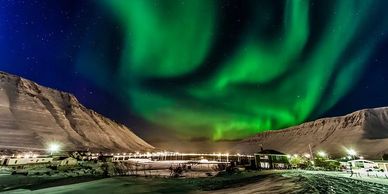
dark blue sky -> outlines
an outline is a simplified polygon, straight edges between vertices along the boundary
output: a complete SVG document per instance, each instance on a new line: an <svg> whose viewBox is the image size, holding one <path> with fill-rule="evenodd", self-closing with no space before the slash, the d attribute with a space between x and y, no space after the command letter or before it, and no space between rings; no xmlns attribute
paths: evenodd
<svg viewBox="0 0 388 194"><path fill-rule="evenodd" d="M140 134L153 125L132 112L131 106L125 102L126 95L118 86L116 75L120 56L123 46L122 25L94 1L77 1L67 0L45 1L12 1L0 0L0 70L21 76L32 80L42 85L72 93L85 105L113 119L126 124ZM355 79L356 84L344 97L325 113L313 114L309 120L316 118L346 114L359 109L384 106L388 106L388 39L385 30L380 33L371 34L377 42L377 46L366 61L360 79ZM227 21L223 26L228 30L222 35L225 40L235 41L237 32L233 30L237 25ZM243 8L232 13L237 16L244 12ZM361 44L355 44L360 46L368 43L361 40ZM225 50L234 46L226 45Z"/></svg>

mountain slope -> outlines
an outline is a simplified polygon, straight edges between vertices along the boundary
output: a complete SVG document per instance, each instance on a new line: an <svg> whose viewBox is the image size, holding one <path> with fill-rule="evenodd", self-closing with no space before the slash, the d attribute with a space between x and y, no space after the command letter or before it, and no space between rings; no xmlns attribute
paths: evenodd
<svg viewBox="0 0 388 194"><path fill-rule="evenodd" d="M115 122L81 105L73 95L41 86L33 82L20 77L0 72L0 148L31 148L42 149L49 143L54 141L63 144L64 149L71 150L83 150L88 149L98 151L138 151L155 149L154 147L142 140L126 127Z"/></svg>
<svg viewBox="0 0 388 194"><path fill-rule="evenodd" d="M360 110L344 116L321 119L281 130L265 132L243 140L235 148L242 153L250 153L257 152L261 146L266 149L275 149L289 154L300 153L309 153L309 143L314 151L323 150L334 156L343 156L346 152L346 148L354 148L359 154L369 158L374 158L379 159L384 154L388 154L388 107L369 109Z"/></svg>

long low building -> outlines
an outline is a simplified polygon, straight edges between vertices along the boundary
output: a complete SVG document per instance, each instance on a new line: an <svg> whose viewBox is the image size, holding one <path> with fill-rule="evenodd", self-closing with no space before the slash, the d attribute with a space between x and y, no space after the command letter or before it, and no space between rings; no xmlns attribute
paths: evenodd
<svg viewBox="0 0 388 194"><path fill-rule="evenodd" d="M40 164L51 163L53 160L53 158L45 157L12 157L8 158L4 158L1 163L1 165L8 166L15 166L33 164Z"/></svg>

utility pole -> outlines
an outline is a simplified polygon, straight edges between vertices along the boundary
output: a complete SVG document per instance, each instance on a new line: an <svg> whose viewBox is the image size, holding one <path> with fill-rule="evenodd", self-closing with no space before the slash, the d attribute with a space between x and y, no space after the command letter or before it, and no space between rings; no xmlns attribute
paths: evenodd
<svg viewBox="0 0 388 194"><path fill-rule="evenodd" d="M310 142L309 144L308 144L311 157L312 160L314 160L314 156L312 150Z"/></svg>

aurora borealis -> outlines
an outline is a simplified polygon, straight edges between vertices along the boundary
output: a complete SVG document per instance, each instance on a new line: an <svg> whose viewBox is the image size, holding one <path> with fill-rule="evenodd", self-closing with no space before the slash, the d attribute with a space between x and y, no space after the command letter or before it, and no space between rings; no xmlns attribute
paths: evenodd
<svg viewBox="0 0 388 194"><path fill-rule="evenodd" d="M388 105L387 81L388 69L386 63L388 16L384 8L388 7L388 2L375 0L310 1L305 0L259 1L157 0L102 0L98 1L61 1L57 4L46 2L27 4L1 2L3 11L0 15L1 70L12 72L50 86L74 93L85 104L110 117L124 123L149 139L158 139L160 134L173 134L174 138L182 139L237 140L264 131L285 128L319 117L346 113L360 108ZM18 53L27 53L23 61ZM40 28L30 28L34 24ZM20 45L25 45L23 51Z"/></svg>

